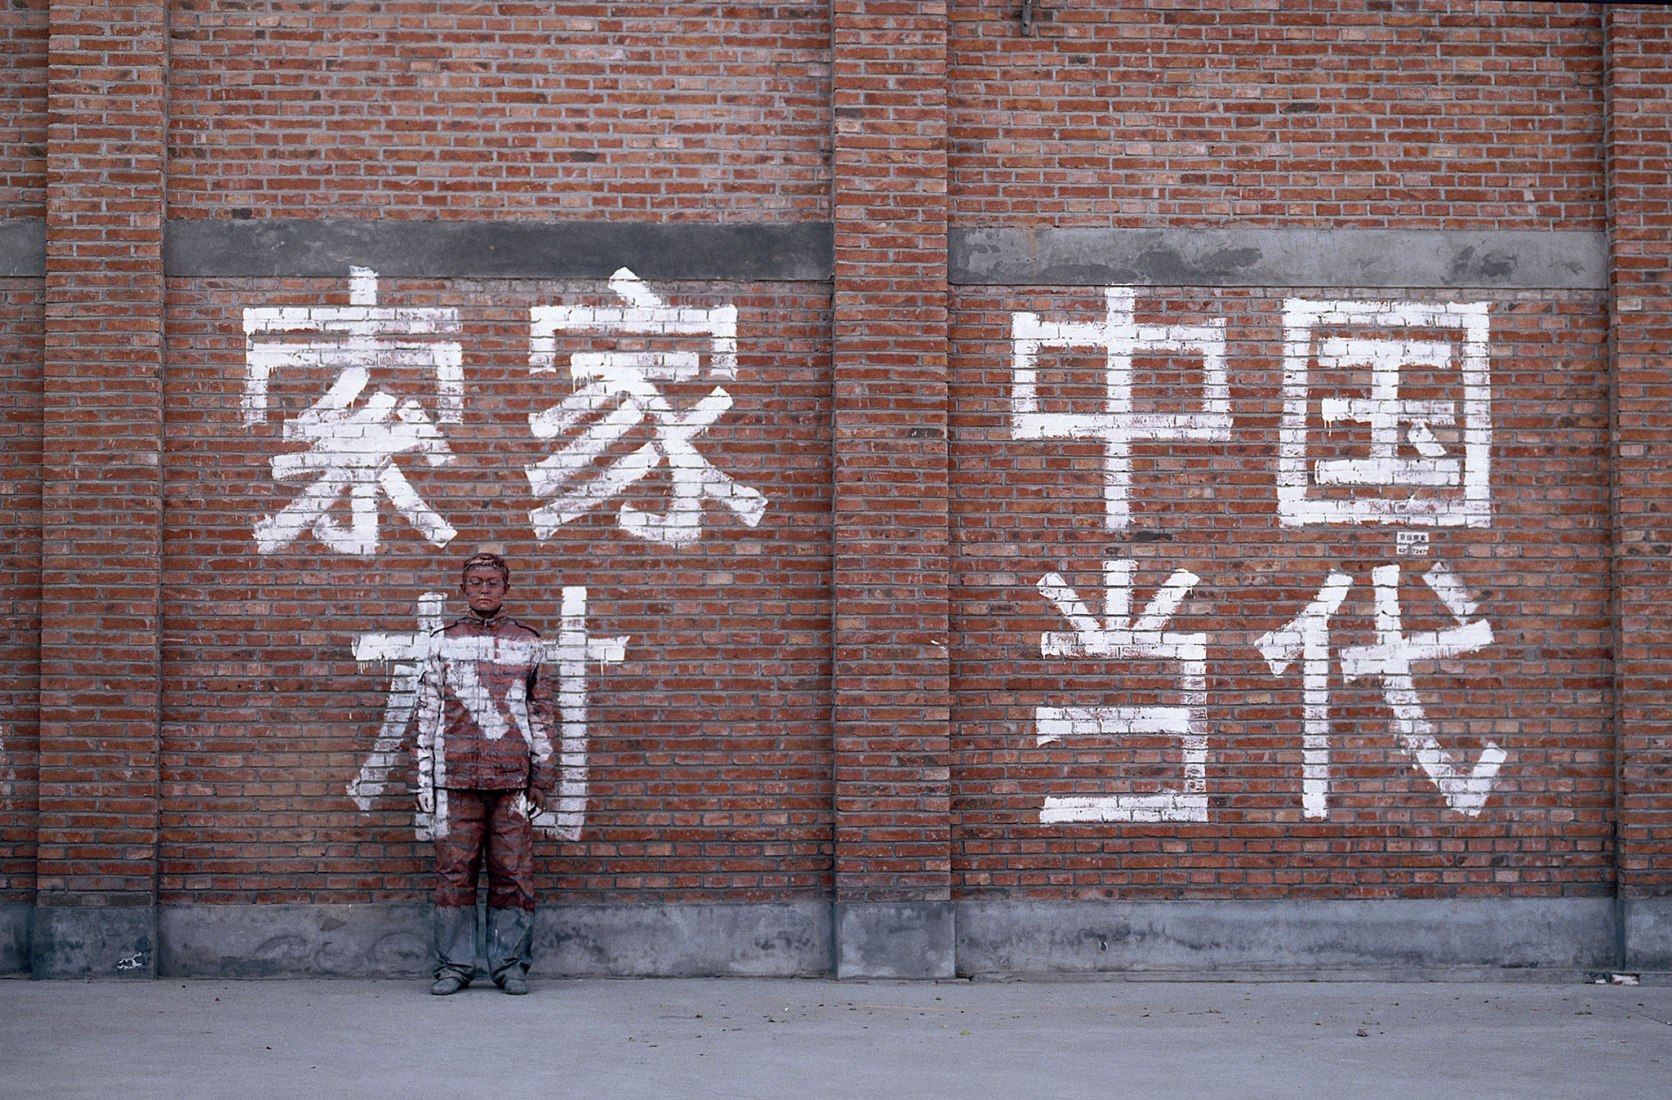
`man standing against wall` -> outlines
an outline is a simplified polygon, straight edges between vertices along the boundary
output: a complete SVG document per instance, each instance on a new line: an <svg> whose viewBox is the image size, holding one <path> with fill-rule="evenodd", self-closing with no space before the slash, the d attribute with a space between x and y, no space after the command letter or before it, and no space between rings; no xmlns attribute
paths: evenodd
<svg viewBox="0 0 1672 1100"><path fill-rule="evenodd" d="M534 914L532 816L545 804L558 779L551 737L551 699L541 672L542 644L538 632L500 613L511 582L507 564L497 554L479 553L464 563L460 587L470 611L435 633L419 685L416 749L419 810L430 815L436 855L435 929L436 979L430 991L438 996L452 994L469 985L475 966L477 871L485 852L488 878L487 962L495 983L507 994L527 994Z"/></svg>

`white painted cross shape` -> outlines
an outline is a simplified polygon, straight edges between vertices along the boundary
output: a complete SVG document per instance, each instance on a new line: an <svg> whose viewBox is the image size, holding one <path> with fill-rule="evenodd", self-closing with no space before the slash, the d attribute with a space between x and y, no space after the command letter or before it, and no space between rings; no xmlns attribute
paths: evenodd
<svg viewBox="0 0 1672 1100"><path fill-rule="evenodd" d="M1012 369L1011 420L1016 439L1094 439L1103 442L1104 522L1107 531L1122 530L1130 524L1131 451L1134 443L1227 440L1232 434L1223 318L1200 326L1135 324L1134 318L1135 295L1131 287L1105 287L1105 312L1101 322L1044 321L1037 313L1020 312L1012 314ZM1104 351L1102 408L1095 412L1042 411L1038 364L1042 349L1094 348ZM1135 412L1133 398L1133 358L1139 354L1160 352L1189 355L1202 359L1202 384L1199 410L1183 413Z"/></svg>

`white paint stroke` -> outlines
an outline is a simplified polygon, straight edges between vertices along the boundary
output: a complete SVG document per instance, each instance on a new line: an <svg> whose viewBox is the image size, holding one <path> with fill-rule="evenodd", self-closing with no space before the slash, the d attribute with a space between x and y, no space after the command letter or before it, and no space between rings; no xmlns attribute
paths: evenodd
<svg viewBox="0 0 1672 1100"><path fill-rule="evenodd" d="M1105 287L1105 315L1099 323L1046 322L1036 313L1018 312L1012 315L1011 428L1016 439L1094 439L1102 442L1104 451L1103 488L1106 530L1121 530L1130 523L1131 448L1134 443L1226 440L1232 432L1223 318L1201 325L1146 325L1134 323L1135 291L1129 287ZM1038 357L1043 349L1095 348L1105 352L1102 410L1082 413L1040 411ZM1170 353L1199 356L1204 367L1199 409L1183 413L1136 413L1133 409L1133 357L1144 353Z"/></svg>
<svg viewBox="0 0 1672 1100"><path fill-rule="evenodd" d="M586 817L589 788L589 669L595 662L601 671L604 664L624 662L629 635L590 638L587 625L587 593L584 587L564 587L561 624L556 641L547 645L546 660L557 669L558 680L556 697L560 738L558 749L560 765L556 807L549 806L532 818L535 827L548 835L567 840L578 839Z"/></svg>
<svg viewBox="0 0 1672 1100"><path fill-rule="evenodd" d="M446 595L437 591L421 595L417 604L417 630L409 632L377 632L362 634L355 639L353 655L360 664L385 663L391 664L391 680L387 691L383 720L372 750L347 792L361 811L371 811L374 800L384 792L388 776L399 757L416 705L419 678L435 631L441 628Z"/></svg>
<svg viewBox="0 0 1672 1100"><path fill-rule="evenodd" d="M629 635L590 638L586 621L586 588L566 585L562 591L561 624L557 637L541 642L541 660L557 674L555 697L561 738L558 746L559 780L557 804L532 817L534 827L558 839L577 839L585 821L589 781L588 742L589 667L624 662ZM432 591L421 596L417 604L418 628L411 632L372 632L356 637L353 654L358 662L392 664L383 720L376 742L347 792L361 811L370 811L376 799L386 792L388 777L399 760L416 706L420 673L442 624L445 594ZM419 839L426 839L437 821L446 821L445 788L439 788L431 814L415 813L414 826ZM519 722L519 732L532 742L533 734ZM484 656L473 650L456 656L472 659Z"/></svg>
<svg viewBox="0 0 1672 1100"><path fill-rule="evenodd" d="M382 495L433 545L445 546L457 532L420 497L394 462L395 456L414 451L432 467L453 462L454 454L418 404L409 398L399 403L387 393L377 392L357 410L352 407L370 379L364 367L345 369L331 388L315 405L284 424L285 441L310 445L308 451L281 454L269 460L275 479L284 482L315 479L281 512L255 522L253 531L258 550L265 556L283 549L311 528L318 541L336 552L363 557L376 554L379 540L378 503ZM350 524L345 528L332 514L332 509L345 495L350 505Z"/></svg>
<svg viewBox="0 0 1672 1100"><path fill-rule="evenodd" d="M461 332L457 310L449 308L390 308L377 306L378 274L368 267L350 268L350 307L317 306L243 309L243 327L246 337L246 378L241 404L245 426L258 425L268 417L270 380L276 368L317 367L344 369L353 366L429 367L436 375L437 423L451 425L463 422L462 346L458 341L428 339ZM296 339L313 334L319 339Z"/></svg>
<svg viewBox="0 0 1672 1100"><path fill-rule="evenodd" d="M648 513L624 501L618 509L617 524L635 537L680 547L701 540L705 501L722 504L750 528L759 525L768 503L763 495L712 466L693 442L733 406L731 395L718 385L686 411L676 410L658 384L693 381L700 372L701 358L694 352L604 351L571 354L568 368L577 387L556 406L529 415L530 430L538 439L565 441L552 455L525 468L534 495L547 502L529 513L538 539L547 540L566 524L620 497L630 487L665 465L670 475L670 499L664 513ZM621 336L705 336L709 344L709 374L721 380L736 379L737 311L733 305L696 309L670 307L626 267L613 274L609 287L625 304L622 308L538 307L531 310L530 371L535 374L556 372L558 333L592 332ZM642 424L650 429L651 441L595 470L611 446Z"/></svg>
<svg viewBox="0 0 1672 1100"><path fill-rule="evenodd" d="M1274 674L1281 675L1298 655L1303 663L1303 750L1302 773L1303 811L1305 818L1327 818L1331 770L1329 670L1330 666L1329 621L1343 602L1353 581L1345 573L1331 572L1318 596L1290 622L1262 636L1254 642Z"/></svg>
<svg viewBox="0 0 1672 1100"><path fill-rule="evenodd" d="M1459 763L1439 742L1413 681L1412 667L1480 650L1493 643L1493 631L1485 619L1471 619L1478 609L1462 584L1441 564L1434 565L1423 578L1457 620L1457 626L1440 631L1404 633L1398 590L1400 567L1384 565L1373 571L1376 606L1376 644L1343 649L1340 662L1345 680L1379 676L1404 749L1436 787L1452 809L1469 817L1478 816L1492 793L1498 774L1508 755L1496 742L1488 741L1472 768Z"/></svg>
<svg viewBox="0 0 1672 1100"><path fill-rule="evenodd" d="M1291 298L1284 304L1284 409L1279 430L1278 492L1280 521L1287 526L1340 523L1489 527L1491 450L1490 307L1487 303L1432 304ZM1370 427L1369 452L1356 458L1311 459L1309 425L1313 357L1324 370L1369 369L1370 382L1366 396L1318 398L1321 424L1360 422ZM1400 397L1401 374L1406 366L1456 373L1459 399L1421 400ZM1402 338L1400 330L1456 330L1457 341ZM1435 428L1460 428L1461 453L1449 453L1435 434ZM1343 498L1311 495L1319 485L1366 489ZM1389 332L1376 337L1331 335L1330 327ZM1400 455L1407 445L1416 457ZM1427 491L1399 494L1398 489Z"/></svg>
<svg viewBox="0 0 1672 1100"><path fill-rule="evenodd" d="M1181 747L1181 786L1151 794L1121 794L1092 797L1046 797L1040 816L1041 823L1100 821L1203 821L1207 820L1205 707L1206 701L1206 633L1168 631L1167 626L1199 578L1184 568L1173 572L1134 622L1131 592L1135 563L1129 560L1104 561L1102 619L1093 615L1077 592L1057 573L1047 574L1036 583L1041 594L1054 605L1073 628L1071 632L1047 632L1041 636L1041 653L1045 657L1126 659L1147 658L1178 662L1181 706L1037 706L1035 713L1037 744L1046 745L1077 737L1117 738L1140 734L1166 734L1178 737Z"/></svg>

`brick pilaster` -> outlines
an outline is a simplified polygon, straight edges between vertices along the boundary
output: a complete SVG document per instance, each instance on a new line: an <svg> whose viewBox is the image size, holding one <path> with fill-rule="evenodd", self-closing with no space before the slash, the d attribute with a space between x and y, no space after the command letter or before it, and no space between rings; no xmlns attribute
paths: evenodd
<svg viewBox="0 0 1672 1100"><path fill-rule="evenodd" d="M839 0L833 7L835 275L833 345L836 431L835 602L836 891L839 975L935 976L952 972L949 827L948 501L946 4Z"/></svg>
<svg viewBox="0 0 1672 1100"><path fill-rule="evenodd" d="M153 968L158 759L158 671L161 478L164 161L166 89L166 4L53 3L50 14L46 304L45 330L39 856L33 953L35 974L148 974Z"/></svg>
<svg viewBox="0 0 1672 1100"><path fill-rule="evenodd" d="M1672 13L1661 7L1612 7L1607 10L1608 176L1612 327L1614 517L1614 572L1616 595L1616 725L1620 891L1626 902L1626 962L1636 967L1672 966L1672 935L1667 932L1665 899L1672 894L1672 645L1672 606L1672 404L1672 277L1672 54Z"/></svg>

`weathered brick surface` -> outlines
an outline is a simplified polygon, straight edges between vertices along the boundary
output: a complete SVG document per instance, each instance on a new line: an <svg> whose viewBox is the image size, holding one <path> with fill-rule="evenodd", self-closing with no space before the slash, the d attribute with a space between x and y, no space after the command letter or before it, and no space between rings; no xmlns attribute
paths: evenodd
<svg viewBox="0 0 1672 1100"><path fill-rule="evenodd" d="M47 124L47 0L16 0L0 19L0 218L41 217L45 207Z"/></svg>
<svg viewBox="0 0 1672 1100"><path fill-rule="evenodd" d="M945 565L948 544L946 410L945 3L844 2L834 8L836 291L832 352L836 387L836 604L837 894L842 901L944 900L948 895L947 591Z"/></svg>
<svg viewBox="0 0 1672 1100"><path fill-rule="evenodd" d="M175 217L490 217L652 220L792 220L829 216L829 12L821 2L698 6L679 3L514 3L439 6L425 3L231 4L181 0L171 23L170 202Z"/></svg>
<svg viewBox="0 0 1672 1100"><path fill-rule="evenodd" d="M0 279L0 900L29 902L33 895L36 824L34 815L39 703L41 477L42 296L39 280Z"/></svg>
<svg viewBox="0 0 1672 1100"><path fill-rule="evenodd" d="M1621 887L1630 894L1665 894L1672 885L1672 667L1666 643L1670 629L1667 602L1672 535L1666 517L1672 498L1669 458L1668 351L1672 344L1672 282L1667 275L1672 245L1672 15L1660 8L1613 9L1608 13L1610 234L1614 273L1612 349L1616 403L1614 444L1617 608L1617 700Z"/></svg>
<svg viewBox="0 0 1672 1100"><path fill-rule="evenodd" d="M165 4L133 3L114 9L102 4L53 4L49 72L49 164L43 403L42 602L53 610L41 628L38 895L40 905L148 904L153 896L155 864L161 506L162 244Z"/></svg>
<svg viewBox="0 0 1672 1100"><path fill-rule="evenodd" d="M1034 36L1024 38L1011 0L970 0L954 5L950 54L954 137L950 157L954 218L968 224L1144 225L1183 224L1402 226L1601 227L1602 217L1600 24L1597 9L1584 5L1465 3L1199 3L1159 5L1038 4Z"/></svg>
<svg viewBox="0 0 1672 1100"><path fill-rule="evenodd" d="M1106 527L1104 441L1025 438L1013 409L1012 315L1022 310L1087 324L1104 318L1099 291L960 291L953 312L954 610L955 865L959 891L1065 897L1441 896L1602 893L1611 886L1608 690L1607 409L1604 302L1595 294L1453 292L1490 307L1494 442L1490 525L1428 529L1425 557L1400 553L1397 526L1336 524L1284 527L1277 492L1284 398L1284 296L1268 292L1143 290L1135 298L1139 325L1224 324L1230 380L1227 440L1131 443L1127 526ZM1177 569L1200 578L1163 629L1204 638L1207 686L1195 727L1206 736L1204 820L1185 822L1041 822L1047 798L1141 795L1184 787L1181 738L1167 731L1069 737L1040 745L1038 707L1183 706L1181 662L1152 656L1045 656L1041 635L1073 629L1038 583L1057 573L1102 621L1103 561L1132 561L1131 612L1137 618ZM1439 742L1467 765L1494 742L1508 755L1493 795L1473 818L1452 808L1405 751L1380 679L1343 680L1342 651L1376 642L1374 570L1397 564L1404 633L1446 630L1458 622L1418 578L1443 565L1471 592L1493 635L1484 649L1413 667L1414 684ZM1353 582L1330 626L1327 817L1304 816L1302 663L1274 673L1258 644L1315 600L1332 571ZM1041 350L1037 396L1044 412L1097 413L1109 400L1102 350ZM1137 415L1199 408L1203 369L1191 356L1156 353L1134 357L1130 404ZM1354 392L1364 382L1312 362L1318 393ZM1404 379L1404 386L1456 397L1458 381L1453 370ZM1335 436L1342 453L1364 453L1363 427ZM1387 293L1332 287L1327 298L1386 299ZM1396 298L1435 301L1432 292L1411 291Z"/></svg>
<svg viewBox="0 0 1672 1100"><path fill-rule="evenodd" d="M511 613L559 637L566 590L585 588L591 651L568 662L570 721L587 706L587 816L578 836L541 840L542 890L582 902L835 900L932 924L956 900L1660 896L1669 892L1666 564L1672 23L1659 8L1474 2L1038 4L1025 34L1015 0L851 0L745 4L27 3L0 17L0 220L47 219L47 278L0 278L0 901L42 907L421 900L428 883L390 691L426 593L453 595L457 562L484 546L512 559ZM249 278L162 269L165 219L325 219L332 256L376 220L831 224L835 271L829 282L569 280L570 267L487 281L428 271ZM1500 255L1472 256L1424 285L1303 286L1164 274L1125 298L1060 269L983 287L949 281L949 229L1531 230L1609 244L1612 286L1554 290ZM735 309L735 371L687 324ZM1226 392L1208 409L1200 342L1224 344ZM591 487L594 506L541 530L531 512ZM1444 521L1386 522L1376 508L1409 496ZM382 791L349 787L387 734ZM1489 381L1473 380L1465 329L1479 320ZM1396 469L1435 483L1411 491L1372 484ZM1400 341L1397 393L1374 362ZM1296 344L1286 317L1329 316ZM364 325L408 328L372 351ZM543 489L528 471L567 452ZM301 516L312 491L333 510Z"/></svg>
<svg viewBox="0 0 1672 1100"><path fill-rule="evenodd" d="M362 814L347 792L379 735L392 674L388 665L355 663L355 638L368 632L413 632L424 592L446 593L449 616L465 613L457 588L457 564L481 547L500 548L515 571L507 612L556 639L563 586L585 586L589 634L627 637L624 661L587 664L590 794L580 843L542 841L543 887L573 899L642 895L758 900L830 889L829 613L830 399L827 290L812 284L651 285L671 308L736 307L736 379L715 380L712 352L697 338L574 334L560 340L558 372L530 371L530 308L620 304L603 283L379 281L378 301L388 307L456 310L464 385L459 423L441 423L435 372L426 365L379 364L366 389L413 402L437 425L453 458L433 468L411 454L394 459L420 498L458 532L444 547L432 544L381 495L374 555L333 552L310 531L264 554L253 527L294 503L309 481L276 481L270 459L309 450L283 432L338 381L338 367L316 363L275 369L264 415L245 416L245 308L341 309L350 299L346 280L174 280L170 293L164 673L163 897L196 901L359 901L425 897L428 851L414 840L407 741L384 793ZM721 388L733 404L691 443L714 468L765 498L755 527L712 499L702 506L696 541L675 546L634 537L617 521L624 503L663 515L673 490L668 466L540 540L528 515L543 503L524 472L581 434L537 439L528 419L572 393L568 356L632 349L698 353L700 374L661 390L682 411ZM658 437L640 423L604 452L611 469ZM347 526L346 498L330 514Z"/></svg>

